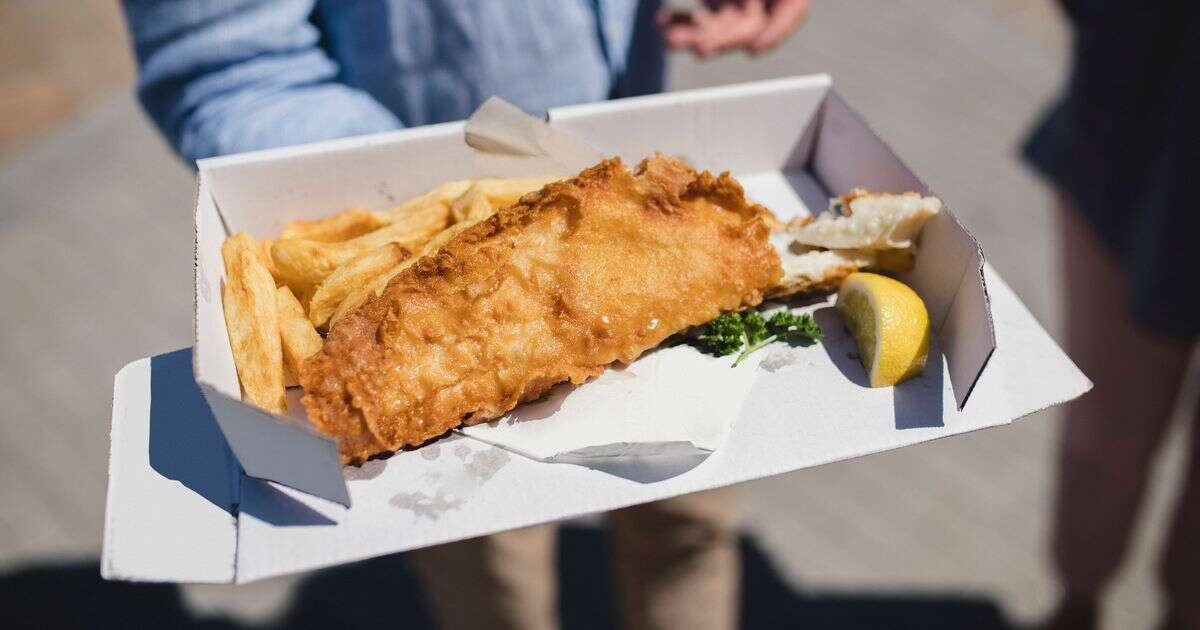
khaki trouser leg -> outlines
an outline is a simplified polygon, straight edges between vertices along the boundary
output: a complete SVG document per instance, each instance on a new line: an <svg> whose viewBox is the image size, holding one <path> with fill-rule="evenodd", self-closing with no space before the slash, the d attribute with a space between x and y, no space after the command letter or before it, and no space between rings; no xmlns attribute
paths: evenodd
<svg viewBox="0 0 1200 630"><path fill-rule="evenodd" d="M482 628L493 630L551 630L558 627L556 595L555 540L557 524L551 523L411 552L410 557L428 592L435 616L443 630L460 630Z"/></svg>
<svg viewBox="0 0 1200 630"><path fill-rule="evenodd" d="M740 575L736 523L736 491L729 487L618 510L607 515L614 532L616 570L623 626L631 630L658 628L687 628L695 630L735 628L737 622Z"/></svg>

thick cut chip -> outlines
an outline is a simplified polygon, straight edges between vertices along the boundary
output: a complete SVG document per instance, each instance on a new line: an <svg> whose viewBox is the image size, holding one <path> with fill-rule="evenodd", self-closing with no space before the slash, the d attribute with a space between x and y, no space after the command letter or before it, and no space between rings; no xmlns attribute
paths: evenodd
<svg viewBox="0 0 1200 630"><path fill-rule="evenodd" d="M401 221L414 214L418 214L432 210L449 212L450 204L472 186L472 180L458 180L445 183L422 195L404 202L390 209L373 213L376 218L386 223Z"/></svg>
<svg viewBox="0 0 1200 630"><path fill-rule="evenodd" d="M278 288L276 293L282 351L285 367L293 374L299 374L303 361L320 350L323 341L313 325L306 317L302 306L287 286Z"/></svg>
<svg viewBox="0 0 1200 630"><path fill-rule="evenodd" d="M452 218L455 222L454 225L459 225L465 222L477 222L489 216L495 212L495 208L485 193L482 186L477 183L472 186L451 204L450 209Z"/></svg>
<svg viewBox="0 0 1200 630"><path fill-rule="evenodd" d="M481 187L473 186L451 205L452 212L461 217L457 222L436 235L426 243L418 254L407 259L392 267L369 282L360 285L346 295L328 319L330 328L345 316L360 307L372 296L377 296L382 293L390 279L395 276L422 257L433 255L456 235L495 213L495 208L484 193Z"/></svg>
<svg viewBox="0 0 1200 630"><path fill-rule="evenodd" d="M283 281L277 269L271 256L271 247L275 241L268 239L258 241L258 248L260 253L261 261L268 270L275 282L277 286L283 286Z"/></svg>
<svg viewBox="0 0 1200 630"><path fill-rule="evenodd" d="M238 251L247 251L253 254L274 278L275 274L273 265L269 254L272 241L260 241L245 232L239 232L225 239L222 246L222 255L227 276L231 273L232 263L236 260Z"/></svg>
<svg viewBox="0 0 1200 630"><path fill-rule="evenodd" d="M237 373L247 401L269 412L282 413L285 409L283 365L275 284L256 250L231 247L226 249L227 276L223 291L223 309Z"/></svg>
<svg viewBox="0 0 1200 630"><path fill-rule="evenodd" d="M396 243L388 243L380 247L362 254L336 270L325 279L316 289L309 303L308 317L313 326L323 326L349 294L359 287L369 284L408 257L408 251Z"/></svg>
<svg viewBox="0 0 1200 630"><path fill-rule="evenodd" d="M496 211L514 204L527 194L538 190L560 178L485 178L474 180L470 188L452 204L451 209L456 222L474 219L474 221L482 220ZM480 200L486 201L481 205Z"/></svg>
<svg viewBox="0 0 1200 630"><path fill-rule="evenodd" d="M337 242L351 239L381 228L387 223L363 207L354 207L337 214L314 220L297 220L289 221L279 238L284 239L299 239L326 242Z"/></svg>
<svg viewBox="0 0 1200 630"><path fill-rule="evenodd" d="M327 327L332 328L337 322L363 305L373 296L377 296L381 294L391 279L416 262L419 258L414 256L406 259L378 276L371 281L357 287L343 299L329 319Z"/></svg>
<svg viewBox="0 0 1200 630"><path fill-rule="evenodd" d="M329 243L302 239L279 239L272 245L272 257L284 281L297 295L313 289L338 268L360 255L389 243L395 243L411 251L416 251L432 237L447 227L450 209L446 206L430 206L417 211L382 228L347 241Z"/></svg>

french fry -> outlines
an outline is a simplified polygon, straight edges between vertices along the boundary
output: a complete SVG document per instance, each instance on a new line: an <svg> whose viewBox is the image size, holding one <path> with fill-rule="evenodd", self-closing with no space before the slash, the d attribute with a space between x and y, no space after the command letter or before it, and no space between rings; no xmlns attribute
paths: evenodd
<svg viewBox="0 0 1200 630"><path fill-rule="evenodd" d="M245 250L252 253L274 278L273 267L269 254L269 246L272 241L259 241L245 232L239 232L226 238L222 245L222 255L227 276L232 275L233 262L237 259L237 252Z"/></svg>
<svg viewBox="0 0 1200 630"><path fill-rule="evenodd" d="M223 247L227 272L226 282L223 289L223 309L237 373L247 401L269 412L282 413L285 409L283 363L275 283L260 259L261 255L257 248L247 249L236 245Z"/></svg>
<svg viewBox="0 0 1200 630"><path fill-rule="evenodd" d="M388 223L363 207L354 207L334 215L314 220L295 220L289 221L279 238L284 239L299 239L323 242L335 242L348 240L381 228Z"/></svg>
<svg viewBox="0 0 1200 630"><path fill-rule="evenodd" d="M343 299L329 319L328 327L332 328L340 320L366 303L371 297L380 295L387 286L391 279L416 261L418 257L413 256L406 259L399 264L389 269L375 278L371 282L358 286Z"/></svg>
<svg viewBox="0 0 1200 630"><path fill-rule="evenodd" d="M419 254L414 259L429 255L435 253L455 236L479 221L466 220L455 224L444 230L435 236L423 246Z"/></svg>
<svg viewBox="0 0 1200 630"><path fill-rule="evenodd" d="M491 216L503 206L499 206L489 199L485 191L485 186L475 185L454 202L451 207L451 212L458 217L457 222L433 237L422 248L418 256L424 256L433 254L458 234L470 227ZM534 180L520 180L524 181L536 181Z"/></svg>
<svg viewBox="0 0 1200 630"><path fill-rule="evenodd" d="M272 257L285 283L298 295L306 291L311 291L338 268L360 255L389 243L395 243L411 251L416 251L434 235L446 228L449 218L449 208L445 206L428 206L399 219L387 226L347 241L331 243L299 239L282 239L275 241L272 247Z"/></svg>
<svg viewBox="0 0 1200 630"><path fill-rule="evenodd" d="M300 373L304 360L321 349L323 340L305 315L303 308L290 289L285 286L278 288L276 294L279 317L279 327L284 365L291 374L297 377Z"/></svg>
<svg viewBox="0 0 1200 630"><path fill-rule="evenodd" d="M474 222L491 215L495 212L495 208L480 184L477 183L473 185L450 205L450 212L455 222L451 227L456 226L464 222Z"/></svg>
<svg viewBox="0 0 1200 630"><path fill-rule="evenodd" d="M427 241L450 224L450 214L448 206L430 206L414 212L382 228L338 245L354 250L356 255L374 249L387 243L394 242L411 251L416 251Z"/></svg>
<svg viewBox="0 0 1200 630"><path fill-rule="evenodd" d="M406 201L390 209L373 213L376 218L386 223L392 223L403 219L413 214L433 208L441 208L448 209L450 204L464 193L472 184L472 180L458 180L447 182L418 197Z"/></svg>
<svg viewBox="0 0 1200 630"><path fill-rule="evenodd" d="M274 242L272 246L272 259L279 272L285 286L289 287L302 302L305 296L311 297L316 285L343 262L340 257L336 257L338 250L327 248L325 243L298 239L281 239Z"/></svg>
<svg viewBox="0 0 1200 630"><path fill-rule="evenodd" d="M484 193L483 187L473 186L452 204L452 212L457 212L462 219L440 232L423 245L418 254L407 259L375 278L373 282L360 284L357 288L347 293L327 320L330 328L346 315L360 307L373 295L381 294L390 279L414 263L420 258L435 253L455 236L475 224L494 214L496 208Z"/></svg>
<svg viewBox="0 0 1200 630"><path fill-rule="evenodd" d="M360 255L331 273L316 289L309 303L308 310L308 318L313 326L320 327L324 325L347 296L360 286L371 283L374 279L396 266L408 256L409 252L397 243L389 243Z"/></svg>
<svg viewBox="0 0 1200 630"><path fill-rule="evenodd" d="M386 287L389 281L420 258L434 253L457 234L474 225L478 221L465 221L453 225L439 233L424 246L420 255L410 257L378 276L371 282L360 285L351 291L345 296L329 318L328 324L330 328L346 315L363 305L372 296L380 295Z"/></svg>
<svg viewBox="0 0 1200 630"><path fill-rule="evenodd" d="M539 190L546 185L560 179L551 177L552 178L486 178L475 180L472 187L484 196L489 202L493 212L507 207L515 203L526 194ZM455 214L455 220L460 221L470 217Z"/></svg>
<svg viewBox="0 0 1200 630"><path fill-rule="evenodd" d="M262 262L269 272L274 280L277 286L281 286L283 282L271 256L271 247L274 241L272 240L262 240L257 242Z"/></svg>

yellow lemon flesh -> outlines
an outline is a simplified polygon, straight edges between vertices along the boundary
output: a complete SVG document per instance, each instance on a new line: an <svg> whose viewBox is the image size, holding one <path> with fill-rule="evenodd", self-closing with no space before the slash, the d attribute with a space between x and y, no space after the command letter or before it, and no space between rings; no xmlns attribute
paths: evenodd
<svg viewBox="0 0 1200 630"><path fill-rule="evenodd" d="M910 287L892 278L872 273L858 272L850 275L844 280L838 293L837 306L847 329L858 344L860 360L868 373L870 387L885 387L897 384L920 374L925 367L930 335L930 323L923 301Z"/></svg>

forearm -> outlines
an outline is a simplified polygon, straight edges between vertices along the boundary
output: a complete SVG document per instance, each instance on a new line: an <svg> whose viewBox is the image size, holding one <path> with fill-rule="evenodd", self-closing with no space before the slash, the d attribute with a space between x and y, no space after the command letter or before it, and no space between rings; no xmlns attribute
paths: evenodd
<svg viewBox="0 0 1200 630"><path fill-rule="evenodd" d="M309 20L314 0L257 0L196 3L190 0L124 0L140 68L138 92L144 108L178 152L189 160L217 155L394 129L401 125L395 116L366 93L338 82L338 67L318 45L319 34Z"/></svg>

